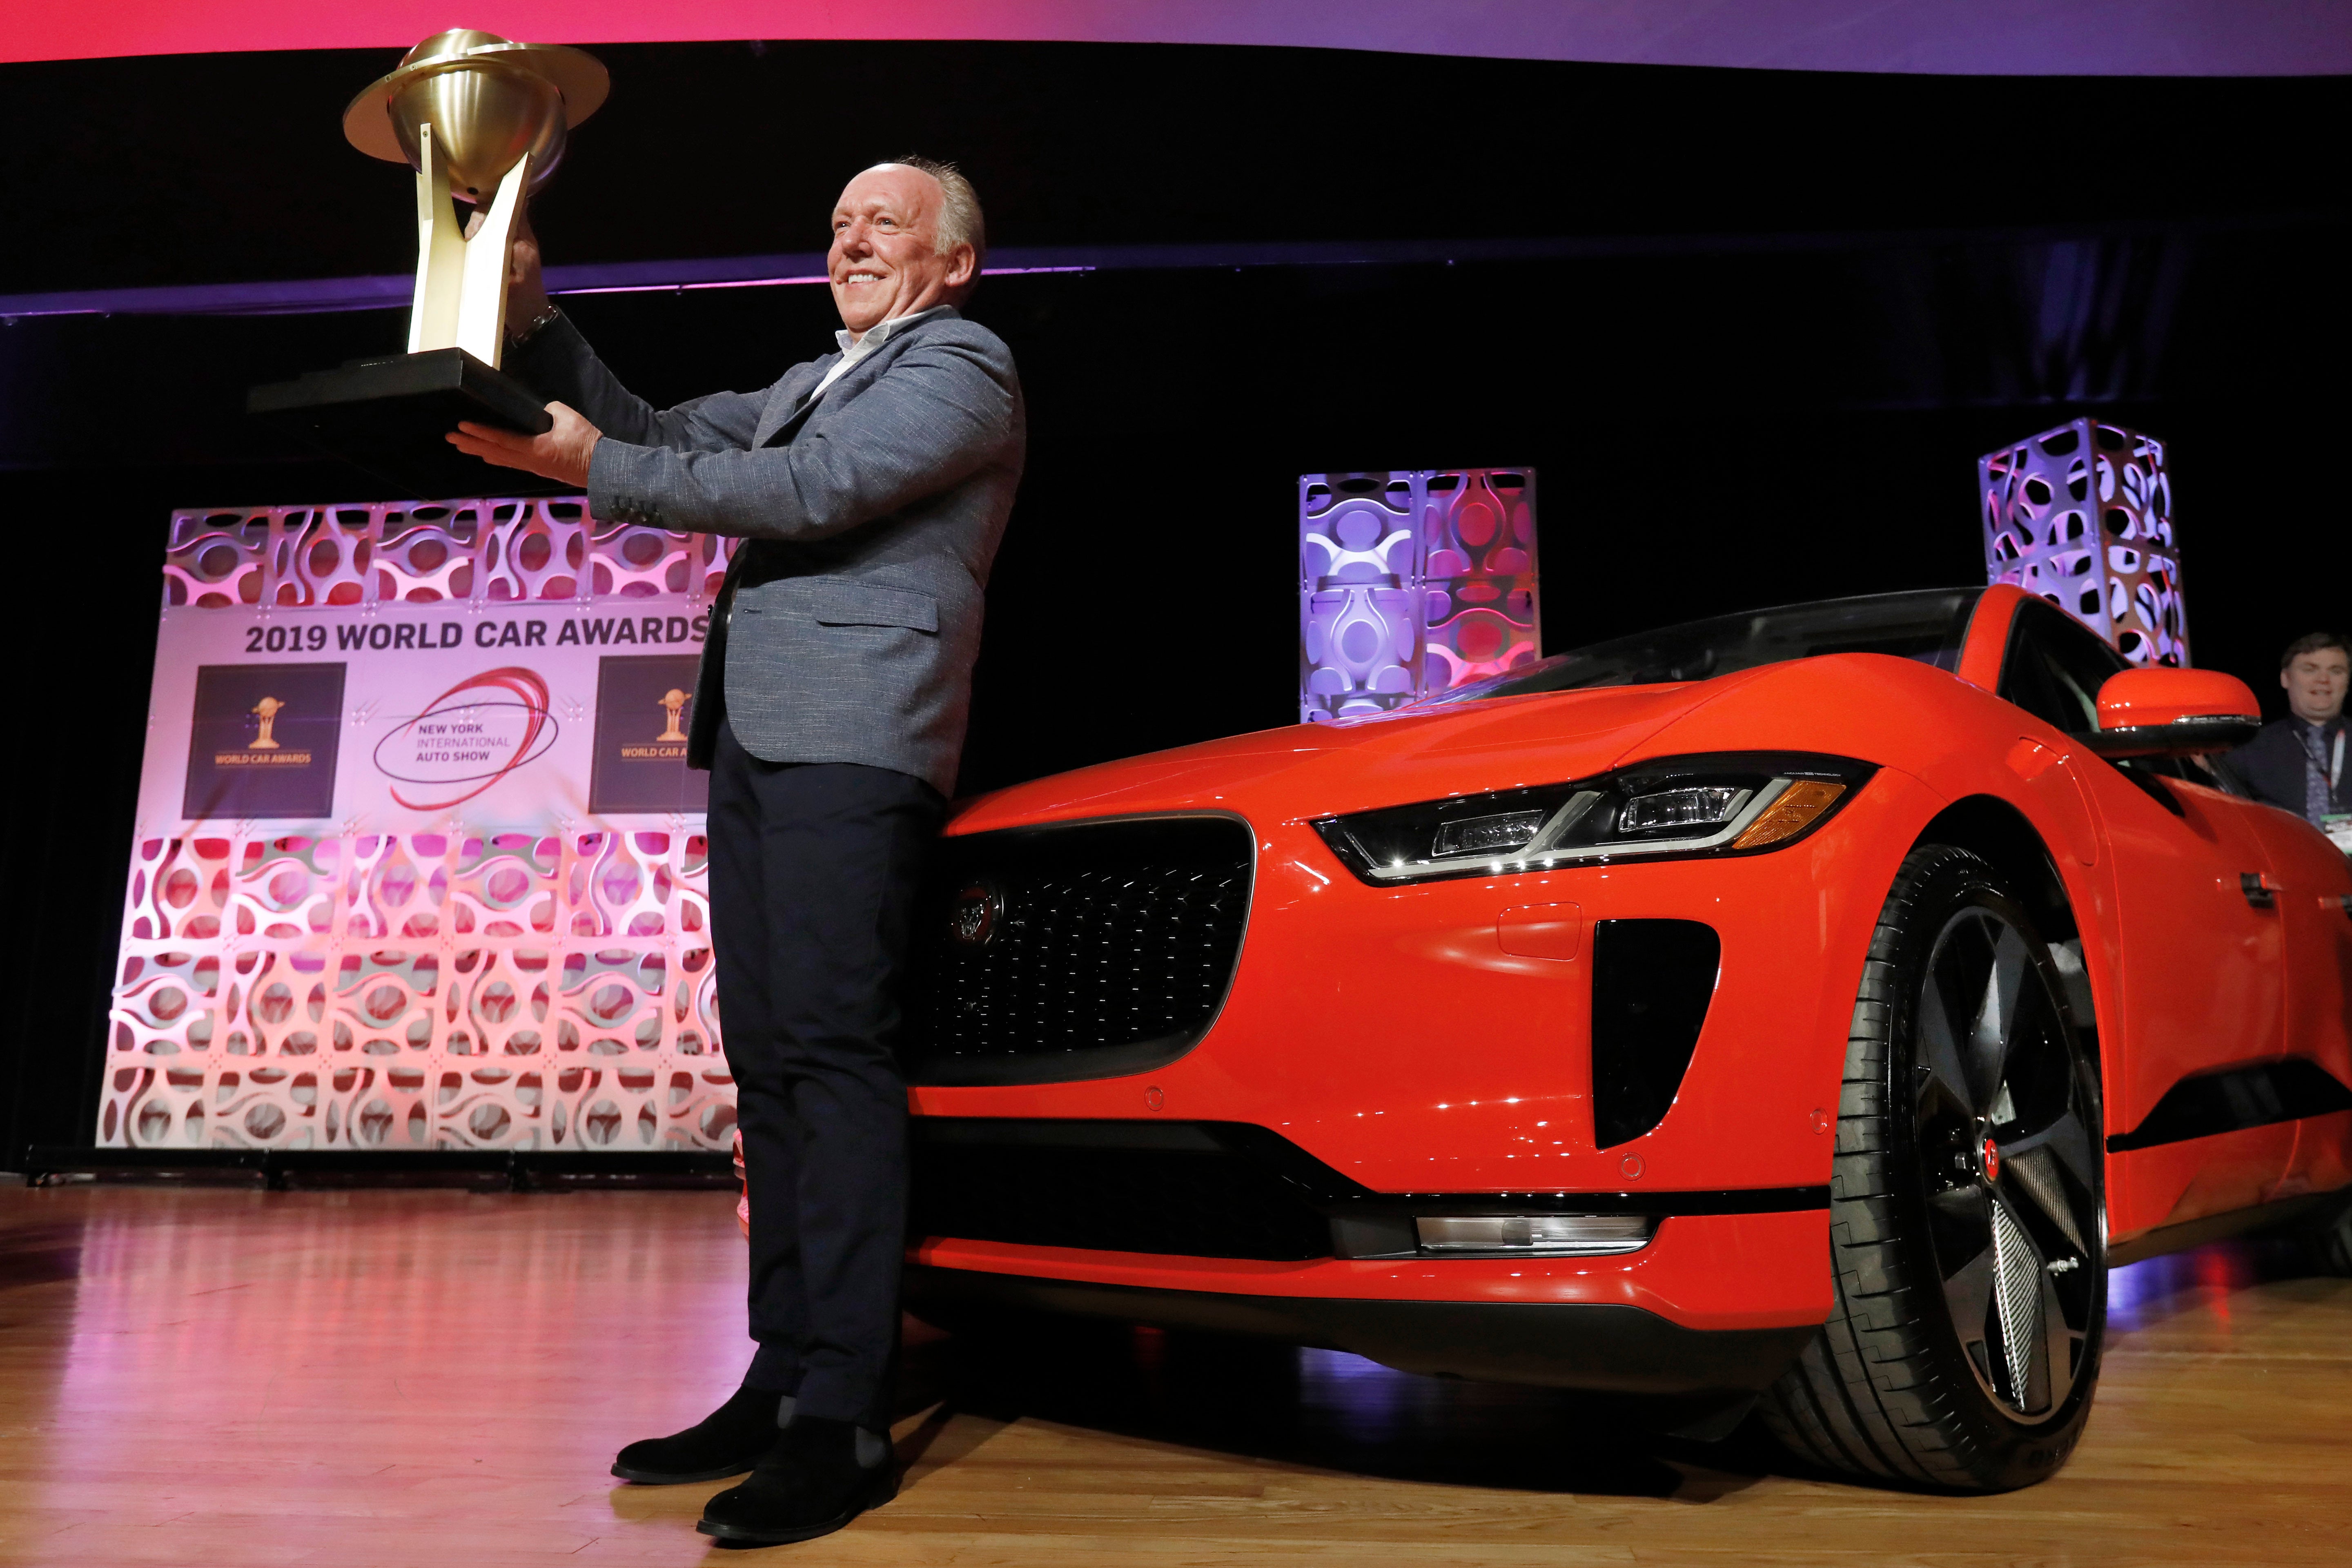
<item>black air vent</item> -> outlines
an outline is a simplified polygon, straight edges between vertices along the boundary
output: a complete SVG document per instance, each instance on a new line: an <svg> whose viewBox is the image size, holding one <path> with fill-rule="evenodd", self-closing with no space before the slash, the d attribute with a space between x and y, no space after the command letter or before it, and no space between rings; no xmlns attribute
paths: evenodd
<svg viewBox="0 0 2352 1568"><path fill-rule="evenodd" d="M916 963L902 1053L911 1082L935 1084L1036 1083L1149 1070L1184 1053L1207 1031L1231 983L1249 903L1254 844L1246 825L1226 817L1184 817L1080 824L945 838L917 929Z"/></svg>
<svg viewBox="0 0 2352 1568"><path fill-rule="evenodd" d="M1675 1100L1708 1010L1719 971L1720 943L1715 929L1700 921L1658 919L1600 921L1594 930L1591 1055L1596 1145L1604 1149L1647 1133L1658 1125Z"/></svg>
<svg viewBox="0 0 2352 1568"><path fill-rule="evenodd" d="M918 1117L913 1120L913 1166L909 1234L916 1237L944 1237L1135 1253L1297 1261L1332 1255L1330 1225L1297 1184L1229 1144L1252 1138L1303 1161L1306 1157L1261 1128L1237 1128L1221 1139L1217 1130L1190 1123L1010 1121Z"/></svg>

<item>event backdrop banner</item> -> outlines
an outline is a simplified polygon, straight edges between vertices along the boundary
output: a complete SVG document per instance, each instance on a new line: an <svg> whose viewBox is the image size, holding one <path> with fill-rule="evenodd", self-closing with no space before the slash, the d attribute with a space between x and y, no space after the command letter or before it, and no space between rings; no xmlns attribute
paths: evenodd
<svg viewBox="0 0 2352 1568"><path fill-rule="evenodd" d="M732 1087L719 1041L708 926L704 775L684 766L695 675L730 541L596 521L572 498L186 512L174 515L97 1135L102 1145L338 1150L719 1150L732 1138Z"/></svg>

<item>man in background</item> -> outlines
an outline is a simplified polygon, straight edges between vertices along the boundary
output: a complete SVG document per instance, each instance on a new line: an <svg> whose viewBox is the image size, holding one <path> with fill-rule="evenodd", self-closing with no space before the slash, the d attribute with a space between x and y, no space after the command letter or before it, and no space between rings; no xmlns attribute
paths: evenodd
<svg viewBox="0 0 2352 1568"><path fill-rule="evenodd" d="M2347 729L2342 709L2352 682L2352 644L2335 633L2315 632L2291 642L2282 656L2280 681L2288 697L2290 716L2264 727L2252 742L2227 755L2228 767L2262 800L2302 816L2352 849L2352 779L2346 771Z"/></svg>

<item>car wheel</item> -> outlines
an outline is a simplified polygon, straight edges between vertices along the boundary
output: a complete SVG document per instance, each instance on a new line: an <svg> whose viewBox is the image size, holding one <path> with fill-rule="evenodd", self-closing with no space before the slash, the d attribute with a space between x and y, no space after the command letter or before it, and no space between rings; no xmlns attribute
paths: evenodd
<svg viewBox="0 0 2352 1568"><path fill-rule="evenodd" d="M2312 1267L2320 1274L2336 1277L2352 1277L2352 1206L2338 1208L2329 1220L2309 1231L2306 1239Z"/></svg>
<svg viewBox="0 0 2352 1568"><path fill-rule="evenodd" d="M2105 1220L2098 1076L2065 1010L2062 982L2028 913L1989 863L1962 848L1924 845L1906 858L1879 917L1855 1003L1842 1089L1832 1189L1832 1312L1817 1336L1766 1397L1760 1414L1780 1442L1804 1459L1860 1476L1976 1492L2013 1489L2055 1473L2080 1437L2096 1379L2105 1330Z"/></svg>

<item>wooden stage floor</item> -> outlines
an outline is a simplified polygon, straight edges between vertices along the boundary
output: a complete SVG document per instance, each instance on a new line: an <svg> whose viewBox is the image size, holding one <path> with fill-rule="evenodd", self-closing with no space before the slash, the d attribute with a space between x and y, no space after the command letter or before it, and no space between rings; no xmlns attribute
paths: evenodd
<svg viewBox="0 0 2352 1568"><path fill-rule="evenodd" d="M901 1498L839 1535L757 1560L938 1565L1362 1563L1643 1564L2346 1563L2352 1561L2352 1281L2294 1278L2281 1247L2218 1247L2120 1272L2105 1383L2086 1440L2065 1472L2040 1488L1992 1500L1922 1497L1790 1475L1764 1447L1638 1443L1582 1430L1558 1395L1400 1375L1343 1355L1123 1331L1066 1331L1024 1348L971 1347L925 1331L910 1347L899 1452L912 1466ZM619 1443L690 1423L730 1389L741 1366L740 1252L723 1193L476 1196L446 1192L262 1193L88 1186L0 1190L0 1563L457 1565L750 1561L712 1552L691 1527L709 1487L628 1488L605 1474Z"/></svg>

